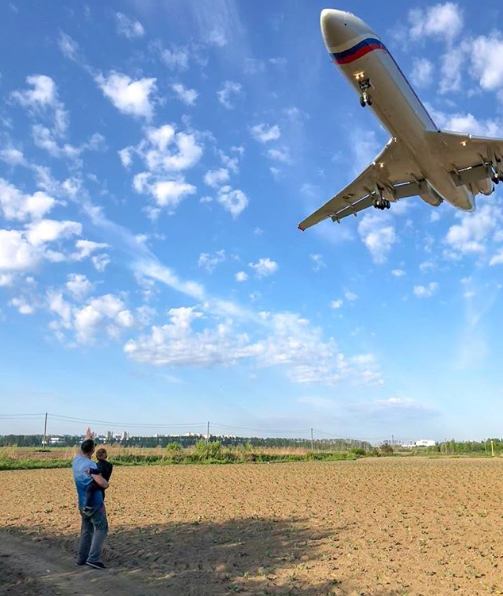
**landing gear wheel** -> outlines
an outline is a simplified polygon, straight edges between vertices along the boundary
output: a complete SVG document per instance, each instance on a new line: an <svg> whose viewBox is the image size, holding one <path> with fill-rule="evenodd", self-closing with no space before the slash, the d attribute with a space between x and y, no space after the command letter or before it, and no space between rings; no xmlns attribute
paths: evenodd
<svg viewBox="0 0 503 596"><path fill-rule="evenodd" d="M369 79L363 79L359 81L359 86L361 93L360 100L360 104L363 108L367 105L372 105L372 101L368 94L368 90L372 87Z"/></svg>
<svg viewBox="0 0 503 596"><path fill-rule="evenodd" d="M374 208L381 210L388 209L390 209L391 205L391 203L388 199L379 198L374 201Z"/></svg>
<svg viewBox="0 0 503 596"><path fill-rule="evenodd" d="M494 174L491 178L491 179L494 184L498 184L500 182L500 178L498 174Z"/></svg>

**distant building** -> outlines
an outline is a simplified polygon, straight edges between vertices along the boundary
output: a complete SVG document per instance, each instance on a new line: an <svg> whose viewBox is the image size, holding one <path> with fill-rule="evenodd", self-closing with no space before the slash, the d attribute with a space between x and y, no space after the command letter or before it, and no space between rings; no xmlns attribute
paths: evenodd
<svg viewBox="0 0 503 596"><path fill-rule="evenodd" d="M53 437L49 437L49 444L55 446L59 445L63 445L65 442L65 441L64 437L58 436L51 436Z"/></svg>
<svg viewBox="0 0 503 596"><path fill-rule="evenodd" d="M128 432L124 431L123 430L120 440L123 441L127 441L129 439L129 435Z"/></svg>
<svg viewBox="0 0 503 596"><path fill-rule="evenodd" d="M432 440L418 440L416 441L415 442L415 447L432 447L436 445L436 441Z"/></svg>

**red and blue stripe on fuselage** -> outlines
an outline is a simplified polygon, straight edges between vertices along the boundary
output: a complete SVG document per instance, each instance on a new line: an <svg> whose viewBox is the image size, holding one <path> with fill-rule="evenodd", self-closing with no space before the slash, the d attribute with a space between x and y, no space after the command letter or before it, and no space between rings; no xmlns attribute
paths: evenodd
<svg viewBox="0 0 503 596"><path fill-rule="evenodd" d="M336 64L348 64L377 49L387 52L387 49L380 40L373 38L368 38L361 41L351 48L340 52L331 53Z"/></svg>
<svg viewBox="0 0 503 596"><path fill-rule="evenodd" d="M390 58L401 75L405 83L415 97L422 109L431 129L439 130L429 114L422 104L414 89L409 82L392 55L381 41L375 38L370 37L359 42L352 47L344 51L331 53L333 60L336 65L344 65L349 64L375 50L380 50L385 52Z"/></svg>

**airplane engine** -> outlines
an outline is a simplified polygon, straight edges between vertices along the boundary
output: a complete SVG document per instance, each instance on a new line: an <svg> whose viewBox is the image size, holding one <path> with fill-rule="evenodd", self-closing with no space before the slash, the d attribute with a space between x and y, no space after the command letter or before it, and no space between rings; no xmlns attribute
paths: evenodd
<svg viewBox="0 0 503 596"><path fill-rule="evenodd" d="M420 185L420 191L419 195L421 199L432 206L437 207L442 203L443 199L427 181L423 181Z"/></svg>
<svg viewBox="0 0 503 596"><path fill-rule="evenodd" d="M492 194L494 191L494 186L490 176L477 181L473 182L468 185L469 190L471 191L473 195L480 193L487 196Z"/></svg>

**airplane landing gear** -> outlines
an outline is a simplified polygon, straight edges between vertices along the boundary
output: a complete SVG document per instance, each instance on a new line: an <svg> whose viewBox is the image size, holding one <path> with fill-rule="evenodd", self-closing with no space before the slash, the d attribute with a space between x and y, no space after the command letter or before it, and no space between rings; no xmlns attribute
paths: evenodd
<svg viewBox="0 0 503 596"><path fill-rule="evenodd" d="M372 105L372 99L368 91L371 87L370 80L368 79L362 79L359 83L361 93L360 100L360 105L363 107Z"/></svg>
<svg viewBox="0 0 503 596"><path fill-rule="evenodd" d="M383 198L379 198L374 201L374 208L382 210L386 209L390 209L391 203L389 200Z"/></svg>

